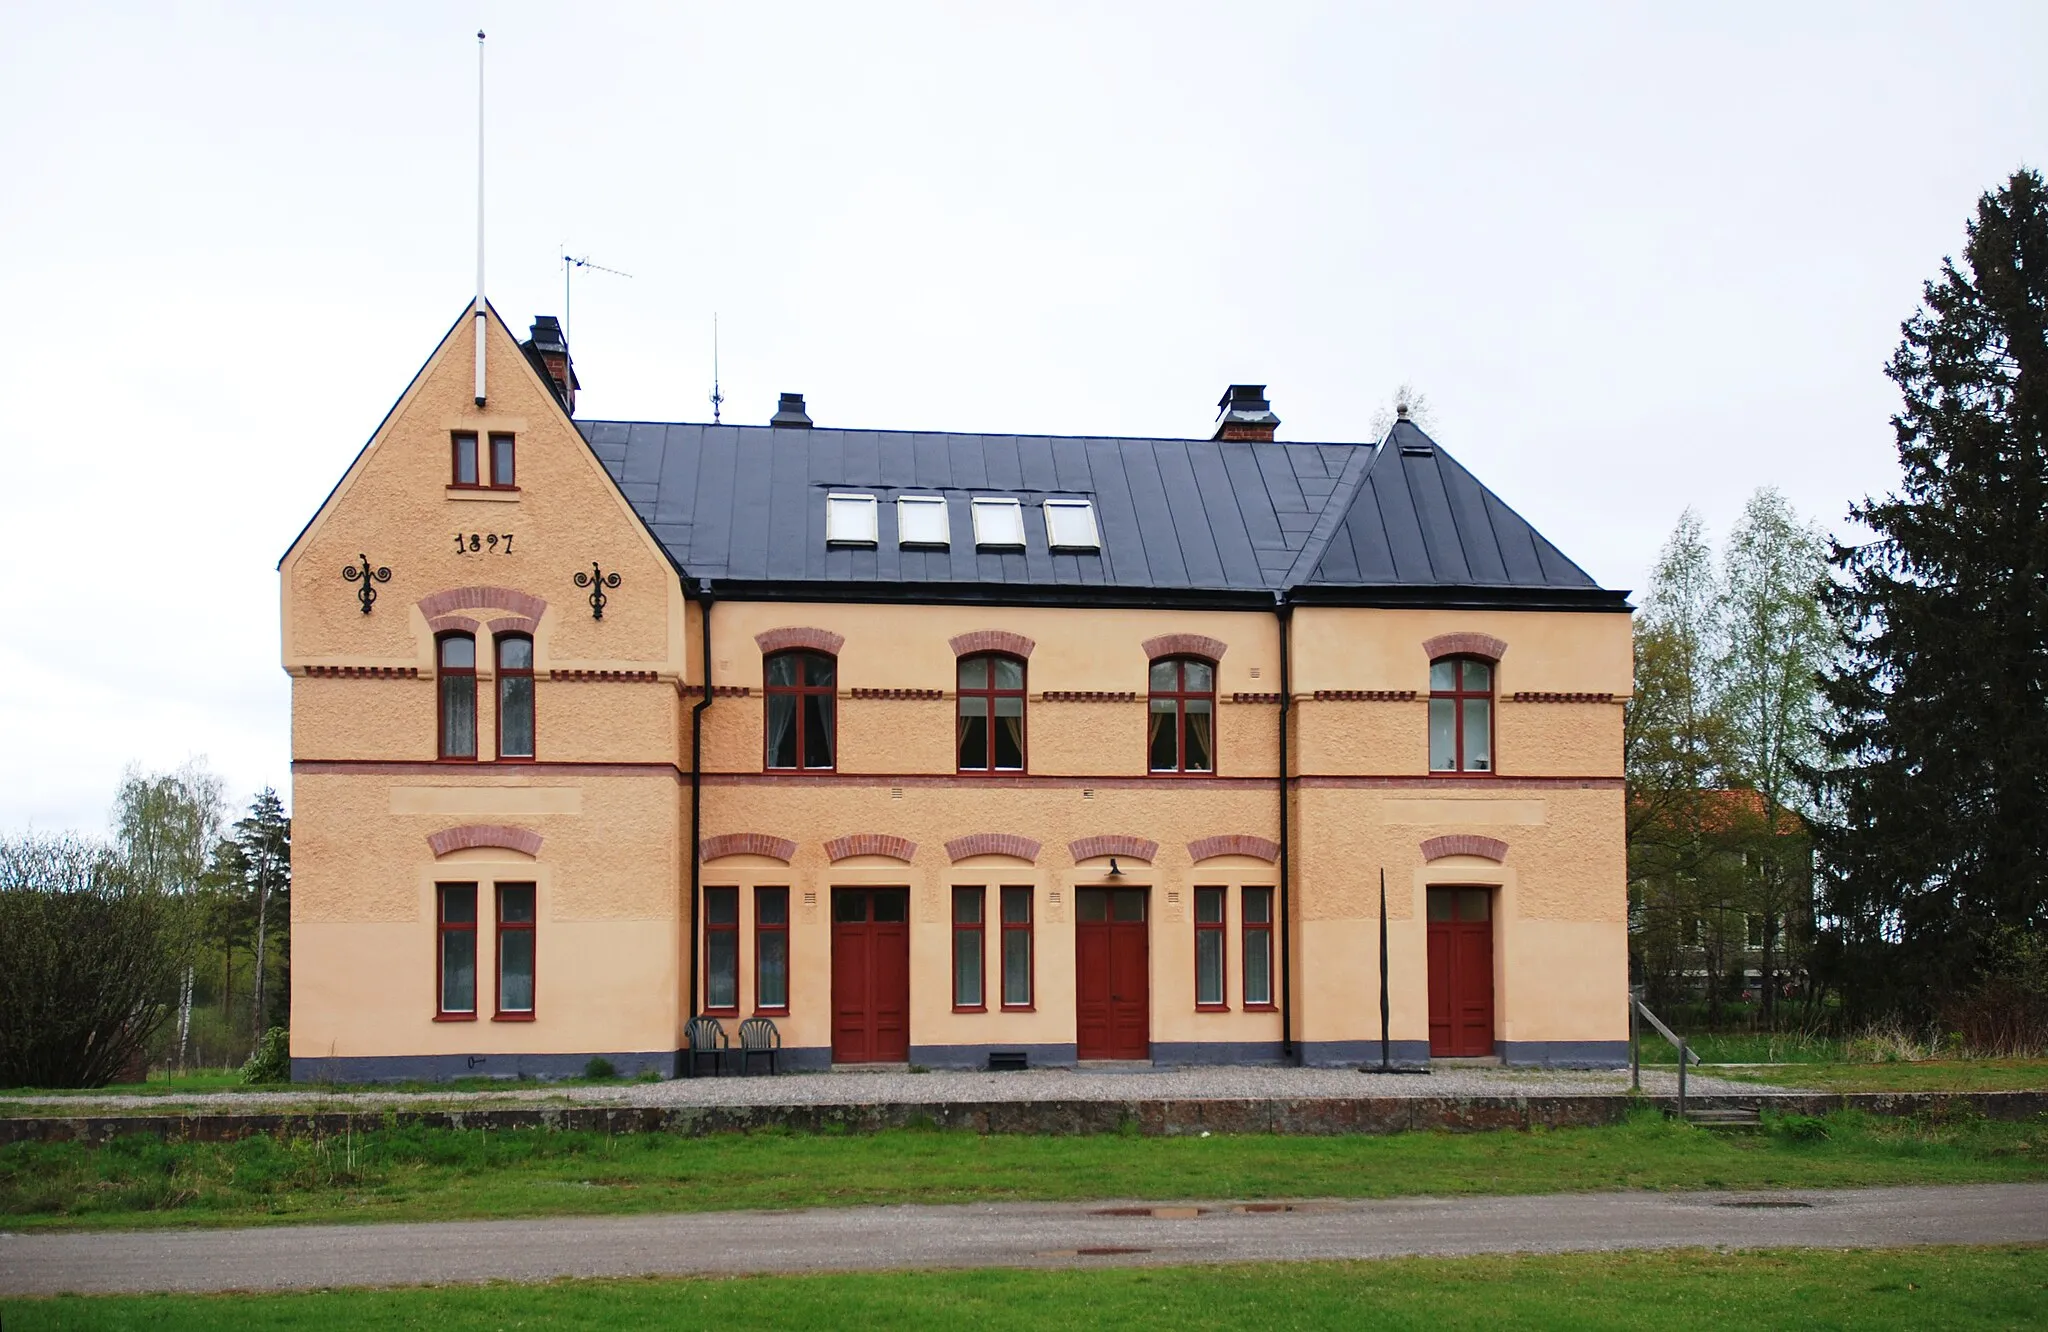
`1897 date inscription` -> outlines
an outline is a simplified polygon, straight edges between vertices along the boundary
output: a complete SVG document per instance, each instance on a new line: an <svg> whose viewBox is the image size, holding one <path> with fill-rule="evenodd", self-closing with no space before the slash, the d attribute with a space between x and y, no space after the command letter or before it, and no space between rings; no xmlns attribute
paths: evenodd
<svg viewBox="0 0 2048 1332"><path fill-rule="evenodd" d="M515 534L508 533L457 533L453 535L457 554L484 553L494 553L511 554Z"/></svg>

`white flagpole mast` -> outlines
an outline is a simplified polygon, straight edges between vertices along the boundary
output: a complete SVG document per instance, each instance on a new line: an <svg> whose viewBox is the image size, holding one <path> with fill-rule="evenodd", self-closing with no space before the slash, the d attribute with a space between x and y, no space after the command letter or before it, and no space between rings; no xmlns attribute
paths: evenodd
<svg viewBox="0 0 2048 1332"><path fill-rule="evenodd" d="M484 92L484 52L485 32L480 29L477 34L479 46L478 106L477 233L477 286L474 315L475 345L474 365L475 369L474 396L476 406L483 407L486 401L486 342L487 320L485 296Z"/></svg>

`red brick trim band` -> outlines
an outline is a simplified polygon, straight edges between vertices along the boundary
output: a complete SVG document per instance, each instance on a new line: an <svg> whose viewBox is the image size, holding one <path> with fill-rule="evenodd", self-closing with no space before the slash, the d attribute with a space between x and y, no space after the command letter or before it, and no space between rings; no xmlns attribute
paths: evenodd
<svg viewBox="0 0 2048 1332"><path fill-rule="evenodd" d="M700 842L700 861L706 862L733 855L758 855L788 863L794 858L798 848L797 841L757 832L721 834L703 838Z"/></svg>
<svg viewBox="0 0 2048 1332"><path fill-rule="evenodd" d="M543 598L513 589L491 586L471 586L448 589L430 594L416 603L422 614L429 621L454 611L468 609L502 609L536 622L543 617L548 605Z"/></svg>
<svg viewBox="0 0 2048 1332"><path fill-rule="evenodd" d="M302 669L306 676L314 678L389 679L419 679L418 667L309 665Z"/></svg>
<svg viewBox="0 0 2048 1332"><path fill-rule="evenodd" d="M634 683L657 681L659 677L656 671L631 671L556 669L549 672L549 679L575 682Z"/></svg>
<svg viewBox="0 0 2048 1332"><path fill-rule="evenodd" d="M1312 696L1315 701L1365 701L1374 702L1413 701L1417 695L1416 690L1315 690Z"/></svg>
<svg viewBox="0 0 2048 1332"><path fill-rule="evenodd" d="M1276 692L1270 693L1236 692L1229 696L1228 701L1235 704L1278 704L1283 701L1281 694Z"/></svg>
<svg viewBox="0 0 2048 1332"><path fill-rule="evenodd" d="M1119 834L1106 834L1074 840L1069 843L1070 854L1076 862L1098 857L1113 856L1125 856L1149 862L1155 858L1158 844L1154 841L1135 836Z"/></svg>
<svg viewBox="0 0 2048 1332"><path fill-rule="evenodd" d="M1508 842L1477 834L1451 834L1426 839L1420 845L1425 861L1432 861L1453 855L1467 855L1480 857L1499 863L1504 862L1508 849Z"/></svg>
<svg viewBox="0 0 2048 1332"><path fill-rule="evenodd" d="M735 697L747 697L751 695L751 689L747 686L723 685L715 685L712 690L714 698Z"/></svg>
<svg viewBox="0 0 2048 1332"><path fill-rule="evenodd" d="M429 620L429 628L436 633L457 632L475 634L482 628L478 621L467 617L455 615L440 615Z"/></svg>
<svg viewBox="0 0 2048 1332"><path fill-rule="evenodd" d="M1507 643L1499 638L1479 632L1454 632L1431 637L1423 642L1422 647L1432 661L1448 656L1467 655L1482 657L1495 661L1500 660L1508 649Z"/></svg>
<svg viewBox="0 0 2048 1332"><path fill-rule="evenodd" d="M845 642L844 636L821 628L796 626L768 630L754 636L761 653L768 654L799 648L809 649L836 656Z"/></svg>
<svg viewBox="0 0 2048 1332"><path fill-rule="evenodd" d="M938 689L857 687L850 690L850 697L857 699L934 701L943 699L945 693Z"/></svg>
<svg viewBox="0 0 2048 1332"><path fill-rule="evenodd" d="M950 638L949 643L956 656L988 652L998 652L1028 659L1036 646L1034 640L1014 632L995 629L987 629L967 633Z"/></svg>
<svg viewBox="0 0 2048 1332"><path fill-rule="evenodd" d="M853 833L825 842L825 849L828 859L835 863L861 855L877 855L891 858L908 863L914 859L917 843L896 835L879 833Z"/></svg>
<svg viewBox="0 0 2048 1332"><path fill-rule="evenodd" d="M1046 691L1039 697L1046 702L1101 703L1127 703L1136 701L1137 695L1132 691Z"/></svg>
<svg viewBox="0 0 2048 1332"><path fill-rule="evenodd" d="M489 626L494 634L534 634L537 630L537 620L524 617L500 617L490 621Z"/></svg>
<svg viewBox="0 0 2048 1332"><path fill-rule="evenodd" d="M1189 842L1187 846L1191 859L1197 862L1220 856L1231 855L1249 856L1271 863L1277 862L1280 848L1276 841L1250 834L1228 834L1205 837Z"/></svg>
<svg viewBox="0 0 2048 1332"><path fill-rule="evenodd" d="M1615 702L1612 693L1575 692L1519 691L1509 695L1510 700L1520 703L1536 703L1603 704Z"/></svg>
<svg viewBox="0 0 2048 1332"><path fill-rule="evenodd" d="M995 833L976 833L948 840L944 845L950 861L956 862L978 855L1003 855L1035 863L1042 844L1037 840L1021 835Z"/></svg>
<svg viewBox="0 0 2048 1332"><path fill-rule="evenodd" d="M1145 640L1142 646L1151 661L1173 656L1192 655L1218 662L1227 650L1227 644L1214 638L1192 633L1173 633Z"/></svg>
<svg viewBox="0 0 2048 1332"><path fill-rule="evenodd" d="M428 835L426 839L437 858L459 850L483 847L509 849L534 857L538 857L543 841L542 835L530 829L510 825L476 824L452 827Z"/></svg>

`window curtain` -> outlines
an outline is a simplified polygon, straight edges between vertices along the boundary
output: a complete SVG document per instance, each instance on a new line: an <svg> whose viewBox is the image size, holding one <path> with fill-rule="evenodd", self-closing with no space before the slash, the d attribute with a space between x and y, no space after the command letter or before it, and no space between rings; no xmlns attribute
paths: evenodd
<svg viewBox="0 0 2048 1332"><path fill-rule="evenodd" d="M1021 769L1024 765L1023 699L1019 698L999 698L995 700L997 730L995 748L995 767L1002 769Z"/></svg>
<svg viewBox="0 0 2048 1332"><path fill-rule="evenodd" d="M796 696L784 693L770 693L768 700L767 718L768 734L768 766L776 768L794 768L796 764L795 722L796 718Z"/></svg>

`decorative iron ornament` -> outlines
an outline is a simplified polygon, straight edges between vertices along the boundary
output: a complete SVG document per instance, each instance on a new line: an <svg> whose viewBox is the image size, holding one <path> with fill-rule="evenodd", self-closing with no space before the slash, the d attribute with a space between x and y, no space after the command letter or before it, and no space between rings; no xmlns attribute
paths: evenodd
<svg viewBox="0 0 2048 1332"><path fill-rule="evenodd" d="M391 578L390 568L382 566L372 567L366 556L359 554L360 566L345 566L342 575L346 581L362 583L356 594L363 614L369 614L376 599L375 583L388 583Z"/></svg>
<svg viewBox="0 0 2048 1332"><path fill-rule="evenodd" d="M593 561L591 573L586 574L579 571L573 577L574 584L579 588L590 588L589 604L591 605L594 619L601 620L608 600L605 594L605 588L616 589L622 584L621 575L616 572L608 574L603 573L598 563Z"/></svg>

